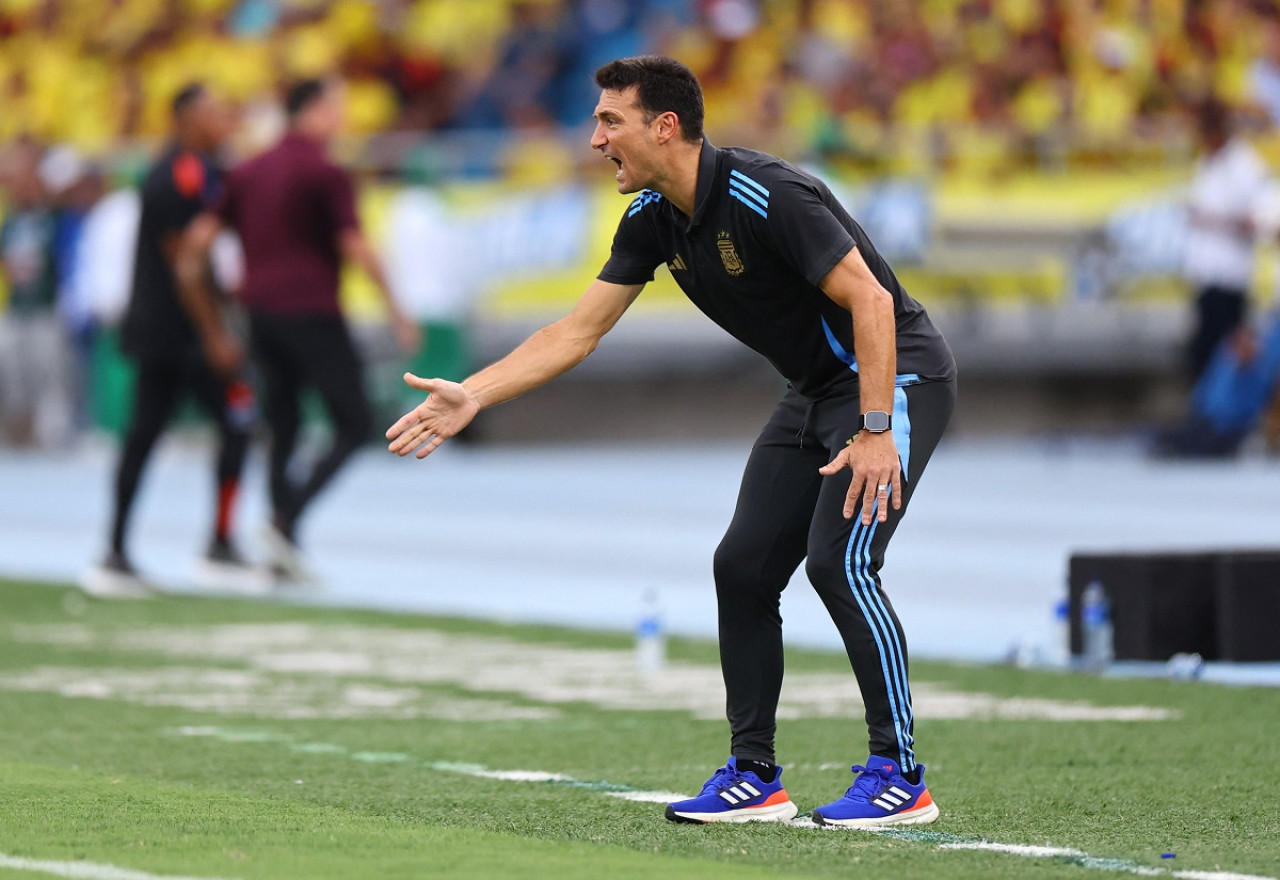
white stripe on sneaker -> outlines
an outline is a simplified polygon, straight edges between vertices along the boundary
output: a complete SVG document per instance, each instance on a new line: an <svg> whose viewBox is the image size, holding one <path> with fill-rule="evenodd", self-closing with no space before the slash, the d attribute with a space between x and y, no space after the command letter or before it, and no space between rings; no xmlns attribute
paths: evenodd
<svg viewBox="0 0 1280 880"><path fill-rule="evenodd" d="M909 793L896 786L891 786L887 791L899 797L904 801L910 800L913 796Z"/></svg>
<svg viewBox="0 0 1280 880"><path fill-rule="evenodd" d="M744 791L735 785L729 789L738 799L744 801L753 796L749 795Z"/></svg>
<svg viewBox="0 0 1280 880"><path fill-rule="evenodd" d="M886 791L881 795L881 799L885 800L895 807L900 806L904 801L904 800L891 793Z"/></svg>
<svg viewBox="0 0 1280 880"><path fill-rule="evenodd" d="M761 792L749 783L744 782L739 785L743 790L749 793L753 797L757 797L761 795Z"/></svg>
<svg viewBox="0 0 1280 880"><path fill-rule="evenodd" d="M730 805L736 805L739 800L727 791L723 791L718 795Z"/></svg>

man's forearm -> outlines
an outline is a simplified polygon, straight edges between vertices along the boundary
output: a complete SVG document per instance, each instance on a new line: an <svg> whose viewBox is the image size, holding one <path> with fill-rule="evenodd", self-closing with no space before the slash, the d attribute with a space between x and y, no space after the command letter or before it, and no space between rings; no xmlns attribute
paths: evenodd
<svg viewBox="0 0 1280 880"><path fill-rule="evenodd" d="M219 222L210 214L201 214L194 219L184 235L165 241L163 245L176 280L180 303L192 322L202 343L208 344L224 332L219 312L215 304L215 295L209 284L209 255L220 226Z"/></svg>
<svg viewBox="0 0 1280 880"><path fill-rule="evenodd" d="M388 309L394 312L399 309L400 305L391 291L387 277L381 261L377 255L371 248L366 248L365 257L361 262L364 270L375 286Z"/></svg>
<svg viewBox="0 0 1280 880"><path fill-rule="evenodd" d="M179 254L174 266L180 301L203 343L207 343L223 332L220 315L213 302L214 296L208 285L204 259L200 253L184 252Z"/></svg>
<svg viewBox="0 0 1280 880"><path fill-rule="evenodd" d="M858 250L854 248L825 276L820 285L824 293L850 313L853 325L854 353L858 367L861 406L863 411L892 411L896 373L896 318L893 298L867 267Z"/></svg>
<svg viewBox="0 0 1280 880"><path fill-rule="evenodd" d="M391 312L396 312L401 308L391 291L382 261L366 237L358 230L347 230L340 239L340 247L345 258L357 264L373 282L380 296Z"/></svg>
<svg viewBox="0 0 1280 880"><path fill-rule="evenodd" d="M466 379L462 384L476 399L483 409L515 398L552 380L582 362L596 348L596 340L589 337L574 337L562 321L547 326L538 331L504 358Z"/></svg>
<svg viewBox="0 0 1280 880"><path fill-rule="evenodd" d="M896 327L892 300L886 292L877 290L875 295L860 297L855 303L853 312L855 355L858 364L861 405L863 411L892 412L896 374Z"/></svg>

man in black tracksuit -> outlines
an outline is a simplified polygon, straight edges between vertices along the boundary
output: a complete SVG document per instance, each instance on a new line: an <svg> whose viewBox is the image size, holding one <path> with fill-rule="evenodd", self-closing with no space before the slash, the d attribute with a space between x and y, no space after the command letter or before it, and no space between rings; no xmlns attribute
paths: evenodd
<svg viewBox="0 0 1280 880"><path fill-rule="evenodd" d="M231 134L233 118L228 107L200 83L181 89L172 102L174 135L141 184L141 211L130 300L122 324L122 346L137 368L132 412L117 467L109 550L101 564L83 579L85 590L103 596L143 596L150 589L139 578L127 552L127 530L143 472L152 450L185 395L192 395L219 428L220 445L216 461L215 507L211 540L202 563L200 579L210 586L237 587L256 584L252 570L232 543L233 516L254 417L254 395L241 373L243 352L230 333L216 346L203 346L194 328L191 310L178 289L174 266L183 233L194 218L221 194L222 174L214 158ZM219 295L212 293L197 306L215 316L220 310ZM200 271L210 272L207 262Z"/></svg>
<svg viewBox="0 0 1280 880"><path fill-rule="evenodd" d="M592 144L614 163L620 192L640 192L623 215L606 265L570 316L545 328L501 361L459 384L407 377L430 397L388 431L392 452L424 456L464 427L480 408L512 398L559 375L587 356L664 263L695 306L736 338L771 360L790 387L752 450L731 525L715 556L721 654L732 736L730 761L710 778L699 796L668 805L667 817L682 822L788 821L798 812L782 787L774 753L775 714L784 669L779 598L792 573L807 558L806 571L841 633L866 705L870 757L845 796L813 811L816 822L841 825L915 824L934 821L938 813L916 763L905 637L878 579L885 549L955 406L956 370L950 350L921 305L905 292L868 237L820 181L775 157L741 148L717 149L703 137L701 89L689 69L670 59L651 56L613 62L596 73L602 92Z"/></svg>

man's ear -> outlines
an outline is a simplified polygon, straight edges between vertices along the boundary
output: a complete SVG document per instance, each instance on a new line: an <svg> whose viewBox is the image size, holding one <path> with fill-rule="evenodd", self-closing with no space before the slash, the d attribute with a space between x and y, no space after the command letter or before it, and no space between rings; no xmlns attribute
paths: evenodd
<svg viewBox="0 0 1280 880"><path fill-rule="evenodd" d="M680 129L678 116L673 111L668 111L659 115L655 121L657 124L656 133L657 139L659 144L664 144L679 134Z"/></svg>

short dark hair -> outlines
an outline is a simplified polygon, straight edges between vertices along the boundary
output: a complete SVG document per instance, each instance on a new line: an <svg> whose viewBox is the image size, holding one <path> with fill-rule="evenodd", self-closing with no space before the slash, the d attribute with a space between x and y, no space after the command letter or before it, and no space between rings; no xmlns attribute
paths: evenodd
<svg viewBox="0 0 1280 880"><path fill-rule="evenodd" d="M1193 111L1197 127L1202 134L1229 137L1232 132L1233 124L1232 114L1230 106L1215 95L1210 93L1200 98L1194 106Z"/></svg>
<svg viewBox="0 0 1280 880"><path fill-rule="evenodd" d="M183 114L201 100L207 93L207 87L203 82L193 81L182 87L174 96L171 102L171 112L175 118Z"/></svg>
<svg viewBox="0 0 1280 880"><path fill-rule="evenodd" d="M623 91L633 86L637 87L637 104L644 111L646 121L651 121L663 112L674 112L678 118L682 136L686 141L695 142L703 139L704 103L701 86L693 72L684 64L666 56L646 55L615 60L599 68L595 75L595 83L603 90Z"/></svg>
<svg viewBox="0 0 1280 880"><path fill-rule="evenodd" d="M288 89L285 99L285 108L288 118L292 119L326 94L331 83L327 78L317 77L302 80L294 84Z"/></svg>

